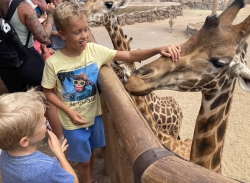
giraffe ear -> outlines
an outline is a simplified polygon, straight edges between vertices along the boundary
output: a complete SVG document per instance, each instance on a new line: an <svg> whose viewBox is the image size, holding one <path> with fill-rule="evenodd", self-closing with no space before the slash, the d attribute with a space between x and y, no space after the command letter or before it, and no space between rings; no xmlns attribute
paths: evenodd
<svg viewBox="0 0 250 183"><path fill-rule="evenodd" d="M250 79L246 78L244 78L240 76L238 82L239 80L239 84L242 89L247 92L250 92Z"/></svg>
<svg viewBox="0 0 250 183"><path fill-rule="evenodd" d="M127 7L130 2L130 0L122 0L118 1L115 5L115 9L122 9L126 7Z"/></svg>
<svg viewBox="0 0 250 183"><path fill-rule="evenodd" d="M219 17L220 17L220 25L222 26L227 25L225 26L231 25L233 21L237 15L241 8L243 8L245 5L244 0L234 0L227 8L227 9L222 12Z"/></svg>

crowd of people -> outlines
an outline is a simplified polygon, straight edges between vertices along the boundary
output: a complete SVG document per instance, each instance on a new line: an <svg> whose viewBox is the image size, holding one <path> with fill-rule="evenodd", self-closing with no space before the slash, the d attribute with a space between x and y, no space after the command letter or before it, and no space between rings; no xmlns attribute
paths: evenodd
<svg viewBox="0 0 250 183"><path fill-rule="evenodd" d="M52 0L48 2L41 0L26 0L19 5L11 21L20 39L24 45L30 31L32 35L28 45L29 56L18 69L0 68L0 75L10 94L0 95L0 148L3 150L0 157L0 169L2 173L3 183L22 182L56 182L60 183L67 182L97 183L93 176L94 158L94 149L105 146L105 138L102 120L102 114L97 86L98 73L102 65L109 63L113 60L121 60L129 62L134 62L138 60L144 60L157 54L169 57L174 61L179 60L181 47L173 45L148 49L128 51L117 51L89 41L89 32L87 16L83 6L77 3L59 0ZM46 133L48 137L48 144L56 159L39 152L36 148L36 144L45 138ZM0 15L5 16L12 0L2 0L0 4ZM77 163L78 177L76 174L67 160ZM48 120L52 130L48 129L46 125ZM67 148L68 155L66 160L64 152Z"/></svg>

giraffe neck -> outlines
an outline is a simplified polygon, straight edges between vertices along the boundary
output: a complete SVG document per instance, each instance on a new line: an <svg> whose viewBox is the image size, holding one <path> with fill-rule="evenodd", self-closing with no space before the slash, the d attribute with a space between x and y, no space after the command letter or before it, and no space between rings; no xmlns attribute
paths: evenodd
<svg viewBox="0 0 250 183"><path fill-rule="evenodd" d="M229 112L236 80L233 78L229 78L225 76L224 79L219 79L220 87L217 82L217 86L216 89L207 91L202 93L202 101L199 113L197 119L194 134L191 152L190 156L190 160L202 166L212 170L219 173L221 170L221 165L222 149L227 125L228 121Z"/></svg>
<svg viewBox="0 0 250 183"><path fill-rule="evenodd" d="M130 51L130 47L129 45L132 40L132 38L131 37L128 41L127 38L123 32L121 24L120 26L120 21L119 19L113 11L108 14L104 16L104 25L106 29L107 30L113 44L115 50L122 51ZM130 63L121 61L118 62L120 63L116 62L111 63L111 66L114 71L122 83L125 84L127 80L134 70L136 70L136 67L134 63Z"/></svg>
<svg viewBox="0 0 250 183"><path fill-rule="evenodd" d="M230 76L230 70L234 70L233 66L232 66L221 71L216 77L216 78L206 85L212 88L202 93L202 101L199 113L197 118L190 157L191 160L200 165L219 173L221 172L221 166L222 150L228 119L233 93L235 87L236 79L234 76ZM242 62L240 63L246 64L246 60L247 44L244 40L237 47L236 54L234 58L234 62L237 63Z"/></svg>
<svg viewBox="0 0 250 183"><path fill-rule="evenodd" d="M135 96L131 95L131 96L139 110L144 116L155 135L159 140L162 144L165 147L173 152L177 155L189 161L190 157L191 145L192 141L188 139L184 141L176 139L179 134L180 127L182 120L183 116L178 104L175 102L174 98L170 97L160 97L156 95L152 91L144 96ZM177 110L173 110L173 104L179 108ZM173 118L178 118L173 122ZM176 124L176 120L177 120L178 125Z"/></svg>
<svg viewBox="0 0 250 183"><path fill-rule="evenodd" d="M176 140L179 133L182 118L183 118L181 110L176 102L170 99L170 97L159 97L155 95L156 94L152 92L144 96L131 96L139 110L143 114L152 130L156 136L161 142L164 146L172 151L176 154L185 159L190 160L191 140L183 141ZM119 20L115 14L111 12L104 17L104 25L109 34L115 49L121 51L130 51L129 44L131 40L127 41L125 36L120 25ZM136 68L134 63L130 63L119 61L119 64L111 63L113 69L123 84L126 84L127 79ZM173 111L173 106L178 107ZM162 112L165 113L160 116L158 115ZM166 110L166 105L170 107Z"/></svg>
<svg viewBox="0 0 250 183"><path fill-rule="evenodd" d="M127 42L126 38L124 34L118 18L114 12L110 12L110 13L104 16L104 25L110 37L115 50L124 51L129 51L130 49L127 43Z"/></svg>

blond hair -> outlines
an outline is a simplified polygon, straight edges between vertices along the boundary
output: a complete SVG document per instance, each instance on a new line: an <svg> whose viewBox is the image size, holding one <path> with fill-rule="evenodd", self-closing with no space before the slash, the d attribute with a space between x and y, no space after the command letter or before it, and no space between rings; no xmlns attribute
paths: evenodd
<svg viewBox="0 0 250 183"><path fill-rule="evenodd" d="M33 132L36 125L39 120L44 117L44 115L46 108L45 99L45 95L40 91L38 91L34 88L26 92L20 92L8 94L3 94L0 98L0 148L7 151L10 150L17 145L22 138L28 136L32 135Z"/></svg>
<svg viewBox="0 0 250 183"><path fill-rule="evenodd" d="M85 9L84 11L83 5L80 3L76 3L65 1L57 6L53 15L54 23L58 32L59 31L65 32L66 29L67 31L68 24L70 20L70 19L75 18L78 20L84 17L88 18L87 17L87 13Z"/></svg>

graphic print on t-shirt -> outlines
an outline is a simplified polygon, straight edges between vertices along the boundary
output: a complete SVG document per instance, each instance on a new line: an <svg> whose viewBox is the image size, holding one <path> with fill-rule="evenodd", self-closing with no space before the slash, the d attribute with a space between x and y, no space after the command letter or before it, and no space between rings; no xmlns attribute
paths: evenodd
<svg viewBox="0 0 250 183"><path fill-rule="evenodd" d="M95 63L87 66L86 67L77 69L73 71L64 71L57 74L58 78L59 79L62 86L62 93L63 101L68 102L75 102L83 100L95 95L96 95L96 88L98 72L98 68L96 64Z"/></svg>

